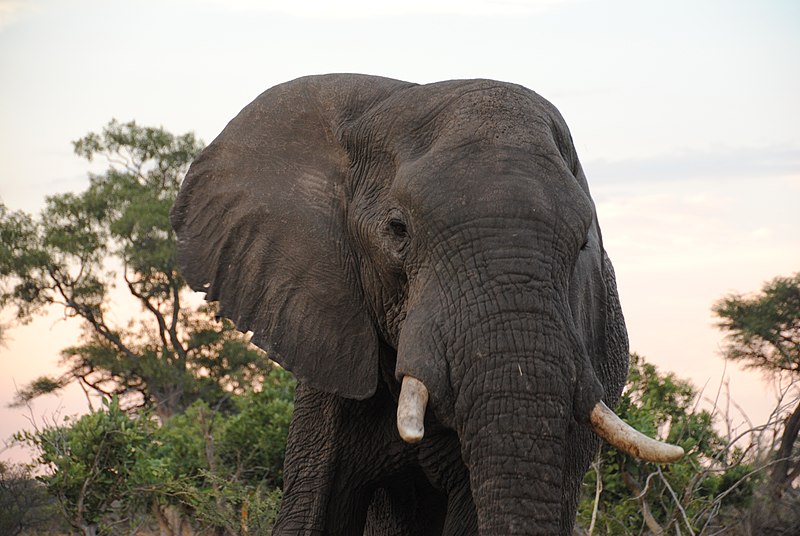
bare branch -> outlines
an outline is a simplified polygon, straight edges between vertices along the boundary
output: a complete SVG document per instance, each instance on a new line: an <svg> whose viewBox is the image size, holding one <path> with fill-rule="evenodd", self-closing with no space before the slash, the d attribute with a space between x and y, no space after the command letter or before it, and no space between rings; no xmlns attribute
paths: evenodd
<svg viewBox="0 0 800 536"><path fill-rule="evenodd" d="M90 412L94 412L94 407L88 390L85 386L83 381L79 381L78 384L84 393ZM83 378L80 379L83 380Z"/></svg>
<svg viewBox="0 0 800 536"><path fill-rule="evenodd" d="M169 330L170 338L173 344L173 347L184 363L187 361L188 357L186 349L180 340L177 333L180 309L180 288L176 281L168 274L168 279L172 294L173 300L171 325L170 323Z"/></svg>
<svg viewBox="0 0 800 536"><path fill-rule="evenodd" d="M600 460L599 455L592 464L592 467L596 476L596 483L595 496L591 519L590 525L588 531L588 535L591 536L594 530L600 502L600 498L603 487L602 480L602 475L600 469Z"/></svg>
<svg viewBox="0 0 800 536"><path fill-rule="evenodd" d="M688 530L690 535L694 536L695 534L688 519L685 511L668 481L663 474L660 466L657 466L657 471L665 486L669 492L676 506L680 512L684 522Z"/></svg>
<svg viewBox="0 0 800 536"><path fill-rule="evenodd" d="M650 507L645 498L646 495L650 488L650 476L648 476L644 489L642 489L633 477L628 471L622 471L622 477L625 484L634 495L636 500L638 500L645 523L650 530L656 536L663 536L664 530L652 514Z"/></svg>
<svg viewBox="0 0 800 536"><path fill-rule="evenodd" d="M167 326L163 314L154 306L152 304L149 299L137 290L133 281L129 279L128 274L127 262L123 268L123 276L130 293L139 300L142 304L153 316L156 320L159 328L159 336L165 349L169 348L169 344L166 337Z"/></svg>

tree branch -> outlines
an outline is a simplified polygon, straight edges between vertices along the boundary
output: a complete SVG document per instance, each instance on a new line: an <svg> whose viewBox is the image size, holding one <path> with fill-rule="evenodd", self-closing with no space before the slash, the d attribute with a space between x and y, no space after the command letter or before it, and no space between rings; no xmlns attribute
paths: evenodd
<svg viewBox="0 0 800 536"><path fill-rule="evenodd" d="M683 507L677 497L674 491L668 481L665 477L662 471L660 466L657 466L657 471L660 477L664 483L680 513L686 526L689 531L690 535L694 536L695 533L690 524L686 513Z"/></svg>
<svg viewBox="0 0 800 536"><path fill-rule="evenodd" d="M140 301L143 305L155 318L159 327L159 336L165 349L169 349L169 344L166 337L167 328L165 319L160 311L142 294L136 290L133 281L129 280L127 263L123 268L123 276L130 293Z"/></svg>
<svg viewBox="0 0 800 536"><path fill-rule="evenodd" d="M639 502L645 523L650 530L656 536L660 536L664 535L664 530L654 517L645 498L647 491L649 491L649 476L644 491L641 487L627 470L623 470L621 474L623 481Z"/></svg>
<svg viewBox="0 0 800 536"><path fill-rule="evenodd" d="M170 338L173 344L173 347L180 357L183 363L186 363L188 358L187 351L178 337L177 329L179 320L180 306L180 288L176 281L168 274L168 280L173 299L172 316L171 323L169 327L169 332Z"/></svg>
<svg viewBox="0 0 800 536"><path fill-rule="evenodd" d="M48 267L48 273L55 284L55 288L65 301L66 305L74 311L79 316L85 319L92 327L94 331L111 343L131 359L138 359L139 356L128 348L122 341L105 323L102 318L102 311L100 311L101 318L98 320L91 308L77 302L66 292L56 274Z"/></svg>

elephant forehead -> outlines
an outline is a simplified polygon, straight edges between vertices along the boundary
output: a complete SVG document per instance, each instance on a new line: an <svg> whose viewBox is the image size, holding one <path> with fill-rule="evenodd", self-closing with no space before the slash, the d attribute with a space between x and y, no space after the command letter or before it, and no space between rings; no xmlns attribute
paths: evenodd
<svg viewBox="0 0 800 536"><path fill-rule="evenodd" d="M557 145L569 139L566 126L557 110L548 101L529 89L517 85L489 80L470 80L466 81L451 81L412 87L399 92L385 102L372 116L378 129L384 129L389 125L386 137L389 145L400 158L411 159L432 151L468 152L476 148L501 147L523 148L530 151L555 150Z"/></svg>
<svg viewBox="0 0 800 536"><path fill-rule="evenodd" d="M446 226L468 221L501 222L505 225L525 227L542 224L550 228L567 226L582 234L592 221L593 211L591 201L559 157L551 155L532 155L522 150L512 151L505 149L491 152L480 152L456 160L446 153L432 152L421 158L399 167L392 189L396 198L416 216L417 221L442 221Z"/></svg>
<svg viewBox="0 0 800 536"><path fill-rule="evenodd" d="M526 147L490 146L473 143L455 148L437 145L418 158L400 163L396 170L392 185L393 196L403 205L421 214L447 214L478 218L482 217L539 221L549 221L557 217L563 217L566 211L576 213L582 222L591 220L592 210L591 202L565 160L557 150L545 147Z"/></svg>

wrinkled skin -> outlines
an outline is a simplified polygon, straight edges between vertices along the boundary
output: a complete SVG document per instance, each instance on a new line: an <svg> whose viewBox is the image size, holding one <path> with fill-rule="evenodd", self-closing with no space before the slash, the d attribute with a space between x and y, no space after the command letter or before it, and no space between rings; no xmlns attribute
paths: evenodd
<svg viewBox="0 0 800 536"><path fill-rule="evenodd" d="M601 398L612 408L621 392L627 368L627 338L610 263L605 254L587 183L566 125L555 107L534 92L519 86L487 80L452 81L423 85L360 75L330 75L300 79L269 89L243 110L193 163L172 213L182 270L191 287L220 303L220 311L300 380L285 462L285 490L274 534L445 534L449 535L568 534L573 526L580 483L599 442L586 423L590 409ZM400 440L395 421L400 381L406 374L422 380L430 393L423 441L412 445Z"/></svg>

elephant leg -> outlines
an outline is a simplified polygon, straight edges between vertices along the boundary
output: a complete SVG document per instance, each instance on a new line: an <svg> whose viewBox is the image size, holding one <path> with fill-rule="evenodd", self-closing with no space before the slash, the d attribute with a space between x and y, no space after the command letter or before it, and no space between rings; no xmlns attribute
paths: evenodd
<svg viewBox="0 0 800 536"><path fill-rule="evenodd" d="M411 534L411 528L407 518L402 514L406 509L402 503L396 504L397 497L392 496L391 491L384 488L377 488L374 493L368 510L366 523L363 536L405 536Z"/></svg>
<svg viewBox="0 0 800 536"><path fill-rule="evenodd" d="M418 467L413 467L399 475L393 475L380 487L375 490L368 513L364 536L442 536L447 508L447 496L433 487Z"/></svg>
<svg viewBox="0 0 800 536"><path fill-rule="evenodd" d="M396 431L395 417L396 405L386 390L380 388L372 398L361 401L347 399L298 384L293 417L290 427L284 466L284 493L273 535L322 534L337 536L359 536L363 535L369 507L376 489L383 487L381 481L395 482L389 475L403 474L405 467L413 465L413 449L401 441ZM390 503L395 510L380 507L384 514L403 513L407 507L393 499ZM402 518L394 524L402 527Z"/></svg>
<svg viewBox="0 0 800 536"><path fill-rule="evenodd" d="M457 436L454 432L440 428L436 430L430 430L418 451L418 461L426 477L436 488L444 490L447 500L444 524L441 532L443 536L472 536L478 533L476 512L472 496L468 471L461 456L460 443Z"/></svg>
<svg viewBox="0 0 800 536"><path fill-rule="evenodd" d="M369 499L361 488L356 464L342 462L349 456L345 450L349 442L342 439L344 425L350 401L311 388L298 382L295 398L295 407L289 433L284 463L284 489L280 508L273 530L274 535L302 535L323 534L335 536L358 536L362 534L366 508Z"/></svg>
<svg viewBox="0 0 800 536"><path fill-rule="evenodd" d="M427 481L419 482L420 486L404 478L393 483L392 485L376 489L370 504L365 527L364 536L441 536L446 512L446 497L432 489Z"/></svg>
<svg viewBox="0 0 800 536"><path fill-rule="evenodd" d="M477 518L470 488L468 485L460 490L452 494L448 499L447 511L445 523L441 536L471 536L477 534Z"/></svg>

